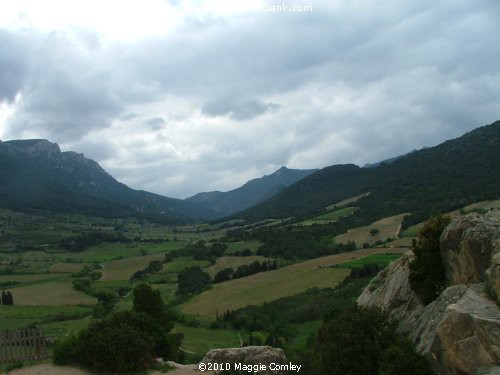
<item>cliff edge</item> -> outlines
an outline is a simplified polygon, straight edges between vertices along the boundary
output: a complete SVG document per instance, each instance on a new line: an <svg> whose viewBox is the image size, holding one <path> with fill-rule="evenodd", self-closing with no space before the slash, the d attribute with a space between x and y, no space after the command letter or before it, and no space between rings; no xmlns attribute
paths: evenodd
<svg viewBox="0 0 500 375"><path fill-rule="evenodd" d="M446 228L440 238L441 255L446 269L449 287L444 290L437 299L425 307L410 287L409 278L409 265L414 258L413 252L409 251L378 274L363 291L358 300L358 304L365 306L374 306L382 308L399 321L399 331L406 333L415 343L419 352L428 358L435 372L439 374L500 374L500 311L499 307L500 285L500 211L492 211L485 215L473 213L456 218Z"/></svg>

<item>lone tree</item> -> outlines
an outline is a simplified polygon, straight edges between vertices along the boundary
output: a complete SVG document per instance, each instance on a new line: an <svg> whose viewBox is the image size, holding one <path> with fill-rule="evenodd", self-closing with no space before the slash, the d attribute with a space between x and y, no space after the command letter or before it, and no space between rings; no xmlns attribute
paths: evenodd
<svg viewBox="0 0 500 375"><path fill-rule="evenodd" d="M133 295L134 295L133 306L133 311L145 313L153 318L164 329L170 331L173 327L172 318L171 314L168 310L163 301L159 290L153 290L150 285L146 283L142 283L134 288Z"/></svg>
<svg viewBox="0 0 500 375"><path fill-rule="evenodd" d="M411 287L420 298L424 304L428 304L438 297L441 292L446 286L446 279L445 268L440 253L440 237L444 229L451 221L450 217L439 215L433 217L424 223L422 230L420 231L418 240L414 245L412 250L415 254L415 259L410 265L410 272L409 279Z"/></svg>
<svg viewBox="0 0 500 375"><path fill-rule="evenodd" d="M3 291L2 293L1 304L6 305L13 305L13 297L10 291L6 292Z"/></svg>

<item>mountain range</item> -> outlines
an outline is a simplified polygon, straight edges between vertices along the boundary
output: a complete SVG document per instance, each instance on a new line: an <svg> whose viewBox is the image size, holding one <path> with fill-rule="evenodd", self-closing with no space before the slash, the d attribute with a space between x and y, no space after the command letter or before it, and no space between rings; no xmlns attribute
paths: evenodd
<svg viewBox="0 0 500 375"><path fill-rule="evenodd" d="M116 180L94 161L74 152L62 152L57 144L43 139L0 141L0 208L24 210L39 209L57 212L71 212L109 217L142 216L170 223L220 219L224 217L244 219L249 223L268 218L307 217L323 211L326 206L352 196L370 193L356 203L359 208L353 217L362 222L406 212L411 213L410 221L418 222L433 212L451 210L483 199L497 199L500 195L500 120L490 125L478 128L456 139L447 141L437 146L416 151L362 168L352 164L336 165L317 170L294 170L283 167L272 174L249 181L239 188L226 192L210 192L200 193L184 200L170 198L140 190L134 190Z"/></svg>
<svg viewBox="0 0 500 375"><path fill-rule="evenodd" d="M212 219L217 215L211 210L192 202L170 198L140 190L135 190L117 181L94 161L74 152L62 152L57 144L41 139L0 141L0 207L20 210L33 209L40 209L58 212L70 212L115 217L134 215L151 217L168 222L177 222L198 219Z"/></svg>
<svg viewBox="0 0 500 375"><path fill-rule="evenodd" d="M140 190L134 190L116 180L103 169L98 163L75 152L62 152L57 144L43 139L0 141L0 207L15 209L44 209L59 212L71 212L116 217L130 215L153 217L158 220L175 223L197 220L210 220L236 213L268 198L316 170L295 170L284 167L270 175L250 180L239 188L226 192L213 192L201 193L184 200L170 198Z"/></svg>
<svg viewBox="0 0 500 375"><path fill-rule="evenodd" d="M367 223L376 219L406 212L411 213L409 222L418 222L435 212L446 212L480 200L497 199L500 195L500 120L489 125L480 127L458 138L444 142L436 146L412 152L396 159L370 168L362 168L352 164L330 166L308 176L261 203L233 216L251 222L267 218L307 217L322 211L327 206L344 199L366 193L371 193L355 203L360 208L355 215L362 216L362 220L357 221Z"/></svg>
<svg viewBox="0 0 500 375"><path fill-rule="evenodd" d="M302 170L298 169L290 169L283 166L272 174L268 175L248 181L241 187L225 192L216 191L199 193L185 200L197 203L207 208L216 212L218 217L224 217L238 212L266 200L284 189L305 177L317 171L317 169Z"/></svg>

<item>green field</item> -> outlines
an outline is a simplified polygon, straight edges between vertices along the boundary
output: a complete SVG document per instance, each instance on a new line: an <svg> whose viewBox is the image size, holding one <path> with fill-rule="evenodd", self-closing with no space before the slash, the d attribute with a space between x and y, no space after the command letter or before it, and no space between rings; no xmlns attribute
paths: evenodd
<svg viewBox="0 0 500 375"><path fill-rule="evenodd" d="M190 327L179 324L176 324L173 332L184 334L184 339L182 343L182 348L187 351L202 355L206 354L208 350L218 348L223 348L240 347L240 342L238 332L233 330L221 329L212 329L200 327Z"/></svg>
<svg viewBox="0 0 500 375"><path fill-rule="evenodd" d="M8 306L0 305L0 331L11 329L16 329L25 327L31 324L49 322L61 321L72 318L76 318L90 313L91 308L82 306L20 306L16 305Z"/></svg>
<svg viewBox="0 0 500 375"><path fill-rule="evenodd" d="M80 319L74 319L59 321L55 321L48 323L44 323L39 325L42 329L45 336L54 339L58 339L68 335L76 333L85 328L92 322L92 319L88 318Z"/></svg>
<svg viewBox="0 0 500 375"><path fill-rule="evenodd" d="M354 207L346 207L337 209L311 218L300 222L293 225L308 225L326 223L330 223L336 221L341 218L352 215L358 208Z"/></svg>
<svg viewBox="0 0 500 375"><path fill-rule="evenodd" d="M248 249L254 254L256 253L260 246L262 246L262 243L258 241L241 241L239 242L233 242L227 243L228 247L228 248L225 253L226 255L229 254L233 254L238 251L243 251L247 249Z"/></svg>
<svg viewBox="0 0 500 375"><path fill-rule="evenodd" d="M353 269L351 268L361 267L367 264L376 264L382 267L386 267L389 263L399 258L402 254L388 253L377 253L379 254L374 254L361 258L345 262L338 265L339 267Z"/></svg>
<svg viewBox="0 0 500 375"><path fill-rule="evenodd" d="M206 260L196 260L191 257L177 257L179 258L174 258L174 260L165 264L163 268L162 272L167 273L178 273L184 269L189 267L198 266L202 268L210 265L210 262Z"/></svg>

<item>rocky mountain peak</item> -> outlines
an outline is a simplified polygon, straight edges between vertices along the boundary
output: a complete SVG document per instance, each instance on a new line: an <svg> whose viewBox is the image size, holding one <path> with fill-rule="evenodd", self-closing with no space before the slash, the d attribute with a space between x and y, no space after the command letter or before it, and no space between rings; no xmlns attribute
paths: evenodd
<svg viewBox="0 0 500 375"><path fill-rule="evenodd" d="M60 146L56 143L49 142L48 140L42 139L30 139L26 140L14 140L10 141L2 142L2 146L5 147L10 154L24 154L28 156L35 157L46 157L51 158L61 153Z"/></svg>

